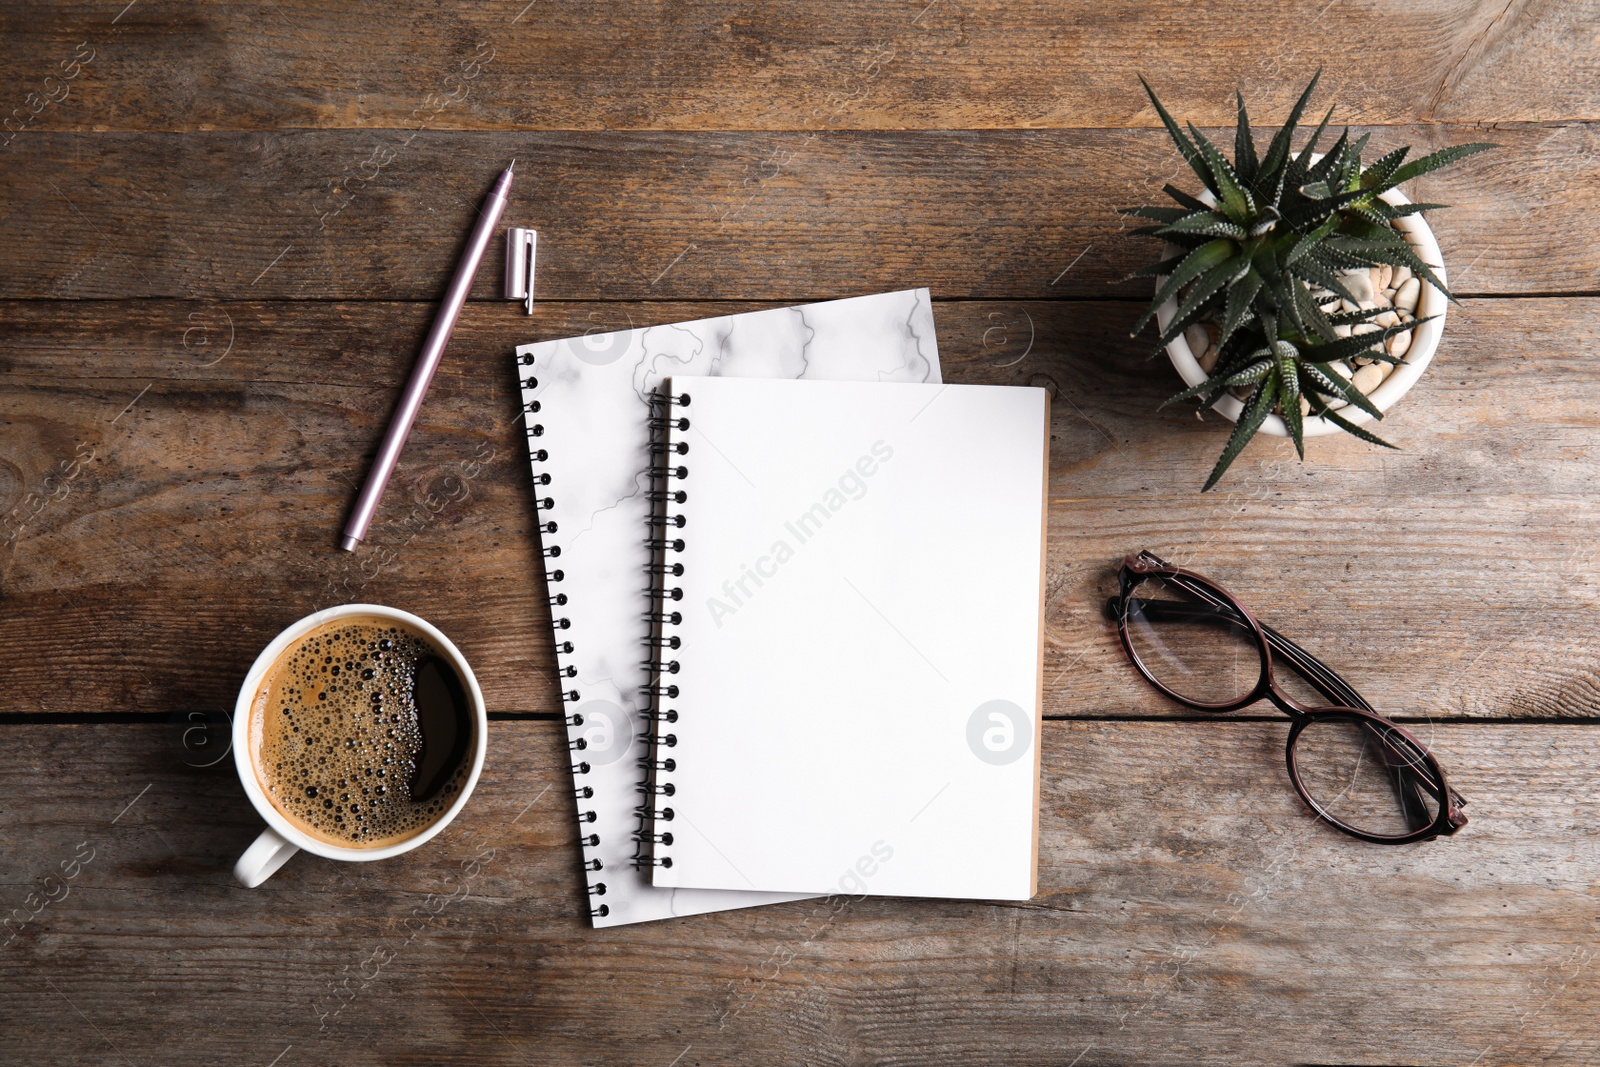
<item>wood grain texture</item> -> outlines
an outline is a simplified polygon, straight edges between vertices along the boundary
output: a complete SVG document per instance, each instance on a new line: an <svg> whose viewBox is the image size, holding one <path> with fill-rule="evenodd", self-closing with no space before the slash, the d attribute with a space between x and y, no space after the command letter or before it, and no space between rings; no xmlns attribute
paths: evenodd
<svg viewBox="0 0 1600 1067"><path fill-rule="evenodd" d="M1600 506L1596 497L1600 322L1600 0L1092 4L1079 0L829 2L432 0L418 5L172 0L18 0L0 7L0 855L0 1061L33 1064L946 1064L1600 1064L1595 938L1600 776ZM930 285L947 381L1042 385L1053 392L1039 897L1026 905L840 898L595 932L587 927L521 432L506 355L517 342L912 286ZM1437 363L1382 426L1400 452L1320 438L1303 465L1281 439L1253 442L1215 493L1198 494L1227 424L1157 405L1180 386L1169 366L1125 334L1149 288L1120 281L1151 254L1113 215L1185 174L1136 81L1147 74L1180 119L1226 127L1237 87L1266 131L1319 65L1336 118L1371 128L1375 149L1493 140L1505 147L1413 184L1414 197L1456 205L1432 216L1457 293ZM299 857L258 892L235 886L229 868L260 826L227 760L200 770L185 713L229 708L250 661L279 628L318 607L360 599L408 607L443 627L472 660L496 718L483 783L458 823L414 855L363 866ZM1424 737L1471 804L1458 837L1402 850L1360 845L1310 819L1284 779L1284 724L1268 711L1195 723L1131 674L1100 611L1120 556L1146 546L1218 579ZM347 557L334 539L490 177L515 155L520 178L506 222L542 230L537 316L498 301L499 269L484 270L366 546Z"/></svg>
<svg viewBox="0 0 1600 1067"><path fill-rule="evenodd" d="M0 1033L13 1062L241 1063L316 1064L667 1064L1000 1062L1047 1065L1348 1063L1581 1064L1600 1051L1600 1010L1593 996L1598 752L1590 726L1444 725L1431 736L1469 801L1472 823L1455 838L1397 850L1351 842L1307 816L1284 779L1281 724L1051 723L1045 727L1039 894L1027 905L844 897L600 931L588 930L556 724L495 723L483 781L458 822L422 850L384 863L345 866L302 855L255 892L231 884L230 865L259 827L228 762L206 771L183 767L164 727L119 724L8 727L0 777L0 903L13 919L0 936L0 977L9 993ZM76 878L60 882L61 861L92 851Z"/></svg>
<svg viewBox="0 0 1600 1067"><path fill-rule="evenodd" d="M483 133L363 131L160 134L28 134L0 162L0 238L17 268L0 273L0 298L437 299L454 265L460 242L492 178L513 156L522 161L506 222L541 229L539 289L542 299L766 299L792 302L925 285L941 298L1095 298L1148 295L1147 283L1116 284L1159 252L1150 239L1127 237L1116 208L1163 201L1162 182L1184 184L1185 165L1161 130L941 131L937 132L651 133ZM1582 123L1478 130L1419 125L1374 129L1374 152L1410 143L1419 152L1487 138L1504 145L1411 184L1414 197L1453 206L1432 216L1454 287L1462 295L1600 292L1600 216L1589 208L1600 195L1600 126ZM480 274L475 295L496 298L501 272L494 265Z"/></svg>
<svg viewBox="0 0 1600 1067"><path fill-rule="evenodd" d="M530 321L511 303L472 303L466 313L366 545L352 557L334 551L335 536L432 311L421 303L14 302L0 307L0 609L0 713L65 713L231 707L237 682L268 639L295 618L330 604L368 599L417 611L449 632L473 661L494 712L556 710L524 451L507 353L518 342L730 312L757 305L720 303L544 304ZM1197 492L1227 433L1221 419L1157 406L1181 386L1173 370L1125 334L1140 305L1130 302L941 302L934 309L947 381L1042 385L1054 391L1045 683L1050 716L1167 715L1178 713L1131 674L1100 611L1121 556L1146 546L1225 582L1262 615L1338 667L1383 711L1409 718L1595 718L1600 708L1592 650L1600 636L1600 516L1593 495L1600 373L1589 354L1600 340L1600 299L1472 299L1451 313L1438 361L1381 427L1401 448L1388 453L1343 436L1312 440L1303 466L1283 439L1258 438L1212 494Z"/></svg>
<svg viewBox="0 0 1600 1067"><path fill-rule="evenodd" d="M885 4L680 2L555 3L514 0L436 2L402 17L375 16L367 7L282 0L259 3L97 3L32 1L9 4L0 15L10 107L41 129L180 130L282 127L524 129L727 129L1113 127L1156 125L1136 78L1149 75L1196 122L1229 122L1233 90L1242 87L1262 117L1280 117L1318 66L1347 120L1371 123L1515 121L1600 118L1594 3L1411 0L1378 6L1295 0L1170 8L1134 2L897 0ZM93 50L74 78L59 81L80 42ZM28 92L58 98L40 110Z"/></svg>

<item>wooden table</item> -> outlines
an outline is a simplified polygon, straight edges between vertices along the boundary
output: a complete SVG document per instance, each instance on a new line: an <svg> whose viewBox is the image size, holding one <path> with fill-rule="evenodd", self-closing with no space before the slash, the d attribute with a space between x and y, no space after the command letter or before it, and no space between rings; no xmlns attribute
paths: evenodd
<svg viewBox="0 0 1600 1067"><path fill-rule="evenodd" d="M14 934L0 948L0 1060L13 1063L242 1064L1286 1063L1586 1064L1600 1056L1595 955L1600 693L1599 462L1600 194L1600 25L1593 4L1279 1L1263 5L923 1L771 4L439 0L425 5L16 0L0 11L8 140L0 154L0 888ZM932 287L947 381L1044 385L1054 394L1039 896L1024 906L866 898L833 912L803 903L595 932L586 923L525 462L505 355L517 342L917 285ZM1283 440L1256 441L1214 493L1197 493L1226 432L1218 417L1156 407L1179 381L1128 329L1149 287L1118 280L1150 254L1113 215L1182 171L1135 79L1144 72L1180 116L1223 127L1241 86L1262 126L1277 122L1318 65L1327 101L1384 147L1494 140L1505 148L1414 184L1413 197L1455 205L1432 216L1457 293L1437 363L1383 425L1402 451L1321 438L1301 465ZM356 599L414 609L448 631L477 666L495 722L483 783L461 819L425 850L369 867L300 857L257 892L235 886L229 868L259 826L214 735L182 728L231 705L244 670L275 632L312 609ZM1360 845L1310 819L1285 781L1282 721L1265 706L1220 719L1181 713L1131 675L1099 610L1119 558L1143 546L1180 557L1230 586L1432 744L1470 804L1471 825L1456 838L1396 850ZM541 230L540 305L529 320L485 270L366 546L351 557L334 538L486 184L513 155L523 176L506 221ZM428 492L477 458L465 497L432 510Z"/></svg>

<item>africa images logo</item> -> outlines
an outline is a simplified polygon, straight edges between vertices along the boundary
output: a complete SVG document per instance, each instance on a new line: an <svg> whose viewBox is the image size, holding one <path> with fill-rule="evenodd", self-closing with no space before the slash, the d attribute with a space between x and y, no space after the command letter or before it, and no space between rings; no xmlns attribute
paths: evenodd
<svg viewBox="0 0 1600 1067"><path fill-rule="evenodd" d="M974 755L986 763L998 766L1010 764L1021 758L1030 749L1033 732L1032 720L1019 705L1006 700L992 700L979 705L968 719L966 733L968 746Z"/></svg>
<svg viewBox="0 0 1600 1067"><path fill-rule="evenodd" d="M795 557L796 548L818 535L831 518L850 502L864 497L868 490L868 482L894 455L893 448L881 439L872 444L869 455L863 455L840 475L835 486L826 490L821 499L792 520L784 522L784 527L795 543L781 537L773 543L768 554L756 559L753 570L749 565L742 566L740 576L722 582L723 598L708 597L706 605L718 629L722 627L724 617L734 614L753 597L752 582L757 590L778 574L778 567Z"/></svg>
<svg viewBox="0 0 1600 1067"><path fill-rule="evenodd" d="M567 340L566 345L573 354L584 363L594 366L604 366L613 363L627 351L632 337L631 331L606 331L593 329L581 336Z"/></svg>
<svg viewBox="0 0 1600 1067"><path fill-rule="evenodd" d="M592 699L581 704L576 710L583 719L581 736L586 743L583 752L584 760L596 766L610 765L621 759L632 749L638 729L634 715L611 701L603 699Z"/></svg>

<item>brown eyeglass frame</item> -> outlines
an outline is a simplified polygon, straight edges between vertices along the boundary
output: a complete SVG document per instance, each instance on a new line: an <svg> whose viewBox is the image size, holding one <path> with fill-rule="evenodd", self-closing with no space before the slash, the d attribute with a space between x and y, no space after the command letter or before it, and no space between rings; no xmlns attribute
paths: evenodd
<svg viewBox="0 0 1600 1067"><path fill-rule="evenodd" d="M1350 836L1380 844L1405 844L1453 834L1469 821L1462 811L1467 801L1448 786L1444 771L1429 750L1406 730L1378 714L1358 692L1330 668L1278 632L1260 622L1236 597L1211 579L1167 563L1148 551L1126 557L1119 572L1119 595L1108 600L1107 612L1115 622L1125 655L1144 678L1170 699L1196 710L1219 713L1235 711L1265 698L1292 719L1285 752L1290 779L1297 793L1318 817ZM1165 686L1139 657L1128 632L1128 595L1148 578L1162 578L1211 606L1207 613L1248 629L1254 636L1262 667L1256 685L1243 698L1219 704L1200 703ZM1344 823L1321 806L1302 782L1295 754L1296 741L1308 725L1336 719L1354 719L1382 749L1387 766L1401 771L1407 787L1433 796L1439 809L1431 825L1400 835L1378 835ZM1274 652L1332 704L1314 708L1297 701L1276 683L1272 666ZM1164 610L1189 610L1171 603Z"/></svg>

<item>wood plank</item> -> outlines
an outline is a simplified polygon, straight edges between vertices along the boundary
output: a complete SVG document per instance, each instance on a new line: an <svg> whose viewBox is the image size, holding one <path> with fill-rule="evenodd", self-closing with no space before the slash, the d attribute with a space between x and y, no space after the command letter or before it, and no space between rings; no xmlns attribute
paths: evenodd
<svg viewBox="0 0 1600 1067"><path fill-rule="evenodd" d="M531 321L509 303L470 304L367 545L352 558L334 551L335 535L432 310L423 303L14 302L0 308L0 645L0 712L65 713L231 707L237 682L269 637L296 618L329 604L368 599L417 611L453 635L476 665L493 711L556 710L525 463L506 355L515 342L734 311L756 305L544 303ZM1220 419L1157 406L1180 386L1174 372L1125 336L1138 305L1124 302L944 302L935 311L948 381L1042 385L1055 391L1047 607L1046 711L1052 716L1176 714L1128 670L1100 610L1121 556L1147 546L1211 575L1339 669L1383 710L1410 718L1594 717L1599 711L1591 652L1600 635L1600 516L1593 493L1600 373L1590 355L1600 332L1600 299L1471 299L1451 315L1438 361L1382 428L1402 449L1389 453L1342 436L1312 440L1304 466L1281 439L1254 442L1216 492L1197 492L1227 433ZM432 511L426 497L439 489L450 502Z"/></svg>
<svg viewBox="0 0 1600 1067"><path fill-rule="evenodd" d="M736 129L1076 127L1154 126L1136 78L1147 74L1196 122L1230 122L1233 90L1242 87L1261 116L1281 116L1317 67L1347 120L1375 123L1600 119L1594 5L1537 0L1512 5L1419 0L1377 8L1301 0L1252 5L1246 18L1235 8L1022 0L957 4L907 0L888 4L679 2L667 8L647 0L583 4L438 2L416 18L375 18L363 7L280 0L265 4L124 5L34 0L7 5L0 17L14 117L40 129L249 129L267 127L534 129Z"/></svg>
<svg viewBox="0 0 1600 1067"><path fill-rule="evenodd" d="M1367 847L1309 818L1284 779L1281 723L1050 723L1045 727L1039 894L1029 905L845 897L600 931L587 930L556 723L497 723L480 789L457 823L424 849L385 863L344 866L302 855L256 892L232 886L229 867L259 827L228 764L200 771L181 766L160 725L7 726L0 772L0 889L18 935L0 948L0 977L12 998L0 1028L17 1062L347 1064L886 1062L910 1064L994 1061L1022 1064L1363 1063L1583 1063L1600 1051L1593 940L1593 873L1600 856L1592 793L1600 762L1592 727L1448 725L1433 736L1474 819L1456 838L1405 848ZM92 848L93 856L65 886L43 878ZM27 918L44 891L61 898Z"/></svg>
<svg viewBox="0 0 1600 1067"><path fill-rule="evenodd" d="M1183 182L1184 165L1162 132L1147 130L752 133L400 133L385 131L159 134L36 134L0 165L0 237L14 268L0 275L0 298L435 299L443 290L464 233L493 175L515 156L523 171L505 221L541 229L539 288L544 299L817 299L927 284L938 297L1029 298L1143 296L1148 284L1118 282L1159 252L1148 239L1127 237L1116 208L1160 201L1163 180ZM1587 207L1600 196L1600 125L1510 126L1491 133L1505 147L1413 183L1413 195L1454 206L1435 218L1452 283L1460 293L1600 292L1600 219ZM1375 147L1412 144L1419 151L1491 136L1445 126L1374 129ZM473 292L482 299L498 297L501 270L491 264Z"/></svg>

